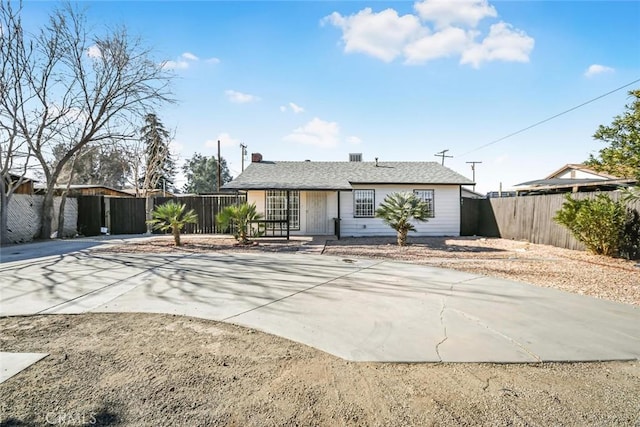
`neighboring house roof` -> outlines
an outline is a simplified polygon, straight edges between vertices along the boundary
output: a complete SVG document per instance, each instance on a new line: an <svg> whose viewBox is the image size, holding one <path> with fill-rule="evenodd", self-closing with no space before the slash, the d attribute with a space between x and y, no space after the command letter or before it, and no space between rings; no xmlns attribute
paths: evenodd
<svg viewBox="0 0 640 427"><path fill-rule="evenodd" d="M22 181L23 183L28 182L40 182L36 180L35 179L24 176L19 175L11 173L9 173L10 177L12 181L17 181L20 179L24 180Z"/></svg>
<svg viewBox="0 0 640 427"><path fill-rule="evenodd" d="M73 184L68 187L70 191L77 193L78 192L82 193L84 189L85 190L94 190L99 193L106 192L113 193L109 195L115 194L126 197L130 197L132 196L123 190L119 190L111 187L102 185L86 184ZM67 184L62 184L54 186L54 190L59 191L65 191L67 188ZM46 185L40 184L35 186L35 190L46 190Z"/></svg>
<svg viewBox="0 0 640 427"><path fill-rule="evenodd" d="M593 179L622 179L616 176L597 171L583 164L567 164L562 167L545 178L546 179L551 179L558 178L566 172L569 171L574 171L581 172L585 174L593 175Z"/></svg>
<svg viewBox="0 0 640 427"><path fill-rule="evenodd" d="M485 195L474 191L467 188L462 187L461 190L461 196L465 198L469 198L482 199L487 197Z"/></svg>
<svg viewBox="0 0 640 427"><path fill-rule="evenodd" d="M121 191L128 194L132 196L136 196L145 197L149 195L152 196L160 196L173 197L176 195L170 191L159 189L140 189L136 190L135 188L126 188L119 191Z"/></svg>
<svg viewBox="0 0 640 427"><path fill-rule="evenodd" d="M435 162L377 162L340 162L321 162L305 161L301 162L277 161L262 161L250 164L243 173L231 182L224 185L222 189L247 190L273 189L306 190L352 190L352 184L433 184L473 185L473 181Z"/></svg>
<svg viewBox="0 0 640 427"><path fill-rule="evenodd" d="M636 180L622 178L596 171L582 164L567 164L543 179L539 179L520 183L515 186L516 191L520 194L524 194L529 193L533 194L562 192L571 191L584 191L605 190L614 189L618 187L632 185Z"/></svg>

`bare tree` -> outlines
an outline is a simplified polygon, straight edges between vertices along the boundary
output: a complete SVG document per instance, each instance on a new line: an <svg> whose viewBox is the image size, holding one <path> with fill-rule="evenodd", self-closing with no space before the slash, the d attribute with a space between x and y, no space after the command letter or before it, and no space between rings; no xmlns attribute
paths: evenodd
<svg viewBox="0 0 640 427"><path fill-rule="evenodd" d="M11 27L20 24L17 12L8 4L2 4L2 13L0 17L0 171L1 178L0 193L0 243L4 244L9 242L8 235L8 207L14 193L27 179L26 175L32 153L26 141L20 137L17 124L13 119L20 111L23 105L19 84L24 78L26 70L20 62L8 62L5 58L16 56L16 52L21 52L25 55L29 55L29 47L25 47L21 31L11 31Z"/></svg>
<svg viewBox="0 0 640 427"><path fill-rule="evenodd" d="M40 237L50 239L54 189L62 170L84 147L109 140L114 141L132 138L136 131L136 125L144 114L163 102L171 101L168 86L172 77L162 64L152 60L151 53L139 40L130 36L125 29L107 31L104 35L89 34L84 14L67 4L53 12L47 25L36 35L27 34L21 26L19 14L12 13L9 3L2 3L2 20L8 23L2 32L17 33L9 36L26 40L17 48L8 50L8 55L0 59L21 70L13 96L20 100L20 107L14 111L4 111L16 126L18 135L27 143L40 166L46 182ZM51 152L58 143L65 143L69 150L53 165L49 161Z"/></svg>

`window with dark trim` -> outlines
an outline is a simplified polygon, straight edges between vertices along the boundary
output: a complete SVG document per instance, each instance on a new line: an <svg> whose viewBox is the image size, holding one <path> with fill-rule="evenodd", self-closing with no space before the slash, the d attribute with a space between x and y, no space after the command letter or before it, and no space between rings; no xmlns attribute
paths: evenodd
<svg viewBox="0 0 640 427"><path fill-rule="evenodd" d="M428 205L430 214L429 217L434 219L435 215L434 192L434 190L430 189L418 189L413 191L415 196Z"/></svg>
<svg viewBox="0 0 640 427"><path fill-rule="evenodd" d="M361 217L363 218L374 217L375 195L375 190L354 190L354 217Z"/></svg>
<svg viewBox="0 0 640 427"><path fill-rule="evenodd" d="M266 204L265 209L266 215L265 219L270 220L287 220L287 191L269 190L266 193ZM290 191L289 198L289 210L290 230L300 230L300 195L299 191Z"/></svg>

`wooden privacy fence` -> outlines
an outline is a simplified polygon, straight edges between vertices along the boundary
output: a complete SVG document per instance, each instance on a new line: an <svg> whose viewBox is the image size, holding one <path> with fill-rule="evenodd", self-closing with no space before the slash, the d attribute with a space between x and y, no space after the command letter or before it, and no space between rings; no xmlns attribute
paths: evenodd
<svg viewBox="0 0 640 427"><path fill-rule="evenodd" d="M105 199L105 209L108 210L106 214L109 220L107 227L111 234L141 234L147 232L145 206L146 200L142 198L122 198L110 197Z"/></svg>
<svg viewBox="0 0 640 427"><path fill-rule="evenodd" d="M545 244L570 249L585 250L584 245L575 239L567 228L556 223L553 218L561 207L565 200L565 194L556 194L552 195L524 196L507 198L485 199L468 202L465 198L462 209L461 234L466 235L479 235L489 237L499 237L518 240L526 240L532 243ZM594 198L599 194L606 194L613 200L620 200L621 196L619 192L608 192L574 193L570 195L577 199ZM640 202L627 203L628 207L640 211ZM474 229L472 215L476 216L475 233L470 232Z"/></svg>
<svg viewBox="0 0 640 427"><path fill-rule="evenodd" d="M183 233L188 234L225 234L230 230L221 229L217 226L215 218L220 211L226 207L242 203L246 201L246 195L223 195L217 194L215 195L209 195L189 196L176 198L164 197L158 197L154 198L154 207L162 204L170 200L173 200L186 205L186 211L193 209L198 216L198 220L197 224L188 224L183 228Z"/></svg>

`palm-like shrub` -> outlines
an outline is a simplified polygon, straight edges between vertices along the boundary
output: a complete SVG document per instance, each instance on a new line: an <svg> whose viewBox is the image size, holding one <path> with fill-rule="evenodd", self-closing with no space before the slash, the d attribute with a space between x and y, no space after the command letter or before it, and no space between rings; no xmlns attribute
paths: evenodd
<svg viewBox="0 0 640 427"><path fill-rule="evenodd" d="M252 228L251 222L263 219L262 214L258 213L255 204L244 203L239 205L227 206L217 215L216 219L218 226L224 229L231 227L233 229L236 240L242 244L250 243L249 236L257 238L260 234L260 228L256 229Z"/></svg>
<svg viewBox="0 0 640 427"><path fill-rule="evenodd" d="M189 223L197 223L197 214L192 210L185 212L186 205L178 203L174 201L169 201L156 207L152 213L152 219L147 221L154 229L164 231L172 231L176 246L181 246L180 233L182 228Z"/></svg>
<svg viewBox="0 0 640 427"><path fill-rule="evenodd" d="M376 211L375 216L381 219L397 232L397 242L399 246L406 246L408 232L416 230L411 220L426 222L430 215L429 206L414 194L410 192L391 193L387 196Z"/></svg>

